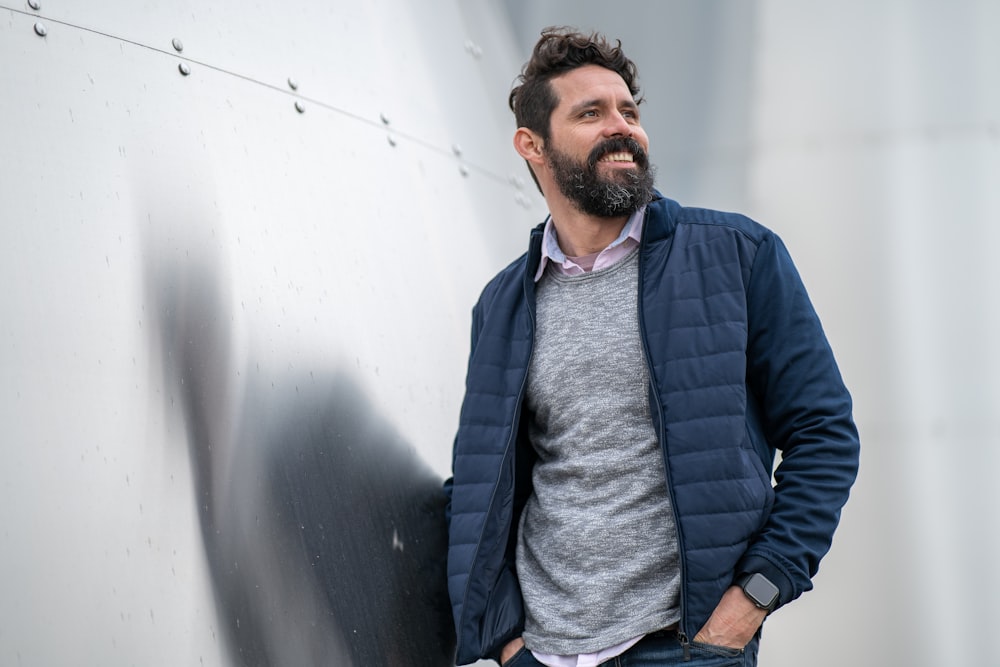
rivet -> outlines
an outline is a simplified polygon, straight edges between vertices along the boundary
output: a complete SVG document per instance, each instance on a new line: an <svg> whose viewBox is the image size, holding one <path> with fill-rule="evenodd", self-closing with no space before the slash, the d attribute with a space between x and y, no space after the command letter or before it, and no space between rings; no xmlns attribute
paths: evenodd
<svg viewBox="0 0 1000 667"><path fill-rule="evenodd" d="M455 156L462 156L462 149L460 145L458 144L453 144L452 146L452 150Z"/></svg>
<svg viewBox="0 0 1000 667"><path fill-rule="evenodd" d="M34 31L38 36L45 37L47 34L47 30L44 24L38 22L34 24Z"/></svg>
<svg viewBox="0 0 1000 667"><path fill-rule="evenodd" d="M482 51L481 47L476 44L471 40L467 40L465 43L465 50L476 59L480 59L482 56Z"/></svg>
<svg viewBox="0 0 1000 667"><path fill-rule="evenodd" d="M293 78L289 77L287 81L289 88L294 91L298 89L298 81Z"/></svg>
<svg viewBox="0 0 1000 667"><path fill-rule="evenodd" d="M463 164L462 163L459 167L459 171L460 173L463 177L467 177L469 174L469 169L467 165Z"/></svg>
<svg viewBox="0 0 1000 667"><path fill-rule="evenodd" d="M304 105L301 101L297 100L296 100L294 104L296 110L300 113L304 113L305 109Z"/></svg>
<svg viewBox="0 0 1000 667"><path fill-rule="evenodd" d="M397 141L395 137L391 134L390 134L388 135L387 136L387 140L390 146L395 146L397 145Z"/></svg>
<svg viewBox="0 0 1000 667"><path fill-rule="evenodd" d="M380 117L381 121L384 125L388 125L390 124L390 120L386 114L381 112Z"/></svg>
<svg viewBox="0 0 1000 667"><path fill-rule="evenodd" d="M191 74L191 70L188 64L182 61L178 66L178 70L183 76L187 76Z"/></svg>
<svg viewBox="0 0 1000 667"><path fill-rule="evenodd" d="M174 38L172 41L172 45L174 49L178 52L182 52L184 48L182 41L178 38Z"/></svg>
<svg viewBox="0 0 1000 667"><path fill-rule="evenodd" d="M41 9L41 5L39 1L37 0L28 0L28 6L33 10L37 11Z"/></svg>

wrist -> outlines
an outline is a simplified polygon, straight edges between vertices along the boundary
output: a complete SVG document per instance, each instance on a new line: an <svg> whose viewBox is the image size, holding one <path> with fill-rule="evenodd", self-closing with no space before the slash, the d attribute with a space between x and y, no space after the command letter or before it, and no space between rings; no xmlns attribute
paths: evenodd
<svg viewBox="0 0 1000 667"><path fill-rule="evenodd" d="M773 611L777 606L779 599L780 589L764 575L758 572L744 574L739 577L735 583L742 591L746 598L758 608L767 612Z"/></svg>
<svg viewBox="0 0 1000 667"><path fill-rule="evenodd" d="M505 644L500 653L500 663L501 665L506 662L524 646L523 638L518 637Z"/></svg>

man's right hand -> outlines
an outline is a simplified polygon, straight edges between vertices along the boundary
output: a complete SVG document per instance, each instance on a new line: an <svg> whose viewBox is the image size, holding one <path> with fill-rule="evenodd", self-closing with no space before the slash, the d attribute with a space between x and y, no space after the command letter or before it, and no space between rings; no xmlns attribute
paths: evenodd
<svg viewBox="0 0 1000 667"><path fill-rule="evenodd" d="M524 642L522 638L518 637L505 645L501 652L500 659L500 664L503 665L519 651L524 646Z"/></svg>

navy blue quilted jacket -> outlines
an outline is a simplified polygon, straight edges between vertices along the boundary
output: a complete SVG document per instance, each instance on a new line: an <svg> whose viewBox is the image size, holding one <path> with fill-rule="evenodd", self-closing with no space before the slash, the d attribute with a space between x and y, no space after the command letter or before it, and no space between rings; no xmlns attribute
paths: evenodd
<svg viewBox="0 0 1000 667"><path fill-rule="evenodd" d="M787 251L775 234L741 215L685 207L658 196L647 208L640 253L639 323L652 383L650 397L654 426L662 444L680 544L682 639L695 635L739 573L761 572L780 588L780 605L811 589L811 579L828 548L857 471L860 441L852 418L852 404L820 324ZM513 562L518 518L531 489L531 469L536 455L525 437L524 390L534 335L534 274L540 261L542 225L532 231L529 251L497 275L484 290L473 312L472 348L453 461L453 477L445 482L449 503L448 583L458 640L457 664L498 656L503 645L523 631L524 614ZM773 488L771 474L776 450L782 453Z"/></svg>

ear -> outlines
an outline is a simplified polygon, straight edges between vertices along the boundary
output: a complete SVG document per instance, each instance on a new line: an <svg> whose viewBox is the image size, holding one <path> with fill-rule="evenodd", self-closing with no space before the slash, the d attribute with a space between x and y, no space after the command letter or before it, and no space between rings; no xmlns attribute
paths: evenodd
<svg viewBox="0 0 1000 667"><path fill-rule="evenodd" d="M544 162L544 157L543 152L544 146L544 142L538 134L531 130L525 127L521 127L516 130L513 139L514 146L519 155L523 158L530 164L539 165Z"/></svg>

